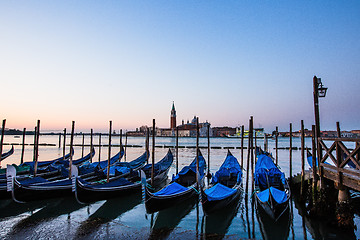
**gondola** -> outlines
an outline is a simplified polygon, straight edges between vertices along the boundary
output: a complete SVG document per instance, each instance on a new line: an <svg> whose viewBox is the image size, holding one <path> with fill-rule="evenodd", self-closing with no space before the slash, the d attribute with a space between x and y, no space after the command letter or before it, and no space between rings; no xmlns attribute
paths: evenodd
<svg viewBox="0 0 360 240"><path fill-rule="evenodd" d="M25 202L43 199L53 198L66 196L71 195L72 189L72 180L69 176L69 170L62 168L62 173L63 175L61 179L55 178L58 180L45 179L41 177L37 177L26 179L22 181L19 180L15 177L8 179L8 186L11 186L11 195L14 201L19 202ZM92 172L87 171L84 175L90 177L103 175L103 170L99 166L103 166L103 162L109 161L107 160L100 162L96 163L96 165L88 164L92 166L86 170L92 169ZM123 149L111 158L111 162L115 162L119 161L124 154ZM73 165L72 170L76 173L77 168ZM80 169L84 166L82 166L78 169Z"/></svg>
<svg viewBox="0 0 360 240"><path fill-rule="evenodd" d="M12 144L12 147L8 152L1 154L0 162L1 161L5 159L14 153L14 147Z"/></svg>
<svg viewBox="0 0 360 240"><path fill-rule="evenodd" d="M39 172L37 176L45 179L61 177L67 171L64 166L70 160L65 160L59 158L57 159L45 162L51 162L51 164L41 167ZM13 169L12 175L17 175L17 180L22 181L29 178L33 178L33 171L22 171L18 169L24 169L20 166L17 166L14 164L9 168ZM11 193L7 191L7 174L0 174L0 199L7 199L11 198ZM82 164L90 159L91 153L90 153L84 157L74 161L74 165L78 165ZM63 165L59 163L60 161L65 164ZM94 155L94 149L92 155ZM20 175L17 174L20 173Z"/></svg>
<svg viewBox="0 0 360 240"><path fill-rule="evenodd" d="M290 188L285 178L284 173L280 171L278 167L274 164L273 160L268 153L264 152L260 152L255 166L255 189L256 207L262 207L269 216L276 221L289 209L289 201L291 194Z"/></svg>
<svg viewBox="0 0 360 240"><path fill-rule="evenodd" d="M199 193L197 187L198 182L196 178L196 156L190 165L186 166L175 176L173 178L169 185L156 192L152 192L147 184L145 187L145 204L147 212L151 213L162 210L175 205ZM200 151L198 155L199 165L199 182L202 187L204 181L204 177L206 164L205 160Z"/></svg>
<svg viewBox="0 0 360 240"><path fill-rule="evenodd" d="M14 166L16 170L17 175L21 175L32 174L34 173L34 169L35 163L34 161L27 161L29 162L25 162L19 165L12 164L12 166ZM38 164L37 169L39 173L43 171L46 171L46 167L52 164L60 161L67 160L70 158L70 153L69 153L64 156L53 160L43 161L39 161ZM0 181L4 179L6 179L6 168L2 168L4 169L0 169Z"/></svg>
<svg viewBox="0 0 360 240"><path fill-rule="evenodd" d="M225 160L213 177L210 186L206 189L201 189L201 193L202 197L201 200L204 213L206 214L223 209L229 205L229 204L238 199L242 189L242 171L241 167L236 158L232 155L229 149Z"/></svg>
<svg viewBox="0 0 360 240"><path fill-rule="evenodd" d="M131 171L128 175L124 176L116 177L110 179L109 182L105 181L99 181L91 183L85 180L80 177L76 177L73 184L76 198L80 203L88 203L97 201L107 199L124 196L141 191L142 187L141 179L139 171ZM167 179L167 175L173 161L173 156L170 148L168 152L163 159L158 162L154 164L154 183L158 184L166 179ZM146 181L150 183L151 177L151 172L152 164L147 164L141 169L146 176Z"/></svg>

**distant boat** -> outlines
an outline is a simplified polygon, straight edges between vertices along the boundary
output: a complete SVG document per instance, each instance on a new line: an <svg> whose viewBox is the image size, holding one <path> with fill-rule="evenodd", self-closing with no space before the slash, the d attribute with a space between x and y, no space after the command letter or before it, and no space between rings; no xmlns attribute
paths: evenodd
<svg viewBox="0 0 360 240"><path fill-rule="evenodd" d="M201 189L202 198L202 203L203 211L207 214L219 210L226 208L230 204L234 201L238 200L241 192L242 186L242 172L241 167L236 158L232 155L229 149L225 160L215 175L212 179L211 185L205 190Z"/></svg>

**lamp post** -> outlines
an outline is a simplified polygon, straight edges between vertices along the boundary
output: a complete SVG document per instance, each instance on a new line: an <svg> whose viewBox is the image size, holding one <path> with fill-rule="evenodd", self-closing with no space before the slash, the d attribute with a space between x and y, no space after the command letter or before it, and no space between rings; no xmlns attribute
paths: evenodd
<svg viewBox="0 0 360 240"><path fill-rule="evenodd" d="M320 136L320 130L319 109L319 97L324 97L326 96L327 88L323 86L322 81L321 83L321 78L317 78L315 75L313 78L313 89L314 103L315 123L315 138L317 149L317 154L319 170L320 180L320 184L321 188L323 186L322 175L322 168L320 164L320 162L322 158L322 153L320 143L318 139Z"/></svg>

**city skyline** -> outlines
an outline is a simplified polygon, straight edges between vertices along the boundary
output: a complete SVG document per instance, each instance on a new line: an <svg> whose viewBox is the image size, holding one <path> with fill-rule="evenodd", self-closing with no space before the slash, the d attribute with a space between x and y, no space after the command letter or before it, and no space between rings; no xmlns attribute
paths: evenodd
<svg viewBox="0 0 360 240"><path fill-rule="evenodd" d="M360 88L360 47L358 43L360 23L360 3L356 1L340 2L336 1L318 2L246 2L230 1L226 3L202 1L195 2L187 1L108 1L104 2L72 1L30 1L0 2L0 29L1 39L0 76L2 87L1 119L7 119L6 127L31 130L40 118L42 130L53 130L70 129L72 120L76 121L76 131L88 132L92 128L106 133L109 120L113 121L113 129L134 129L143 125L151 125L154 118L159 127L169 127L169 110L173 101L176 105L178 123L196 116L202 121L208 121L214 126L247 126L249 117L254 116L254 127L264 127L266 132L271 132L278 125L280 131L287 131L290 121L295 129L300 129L300 120L304 119L307 129L314 123L312 81L314 75L321 78L324 85L329 88L326 98L320 99L321 130L332 130L336 128L336 121L340 122L342 130L360 129L358 122L360 111L356 111L360 97L356 90Z"/></svg>

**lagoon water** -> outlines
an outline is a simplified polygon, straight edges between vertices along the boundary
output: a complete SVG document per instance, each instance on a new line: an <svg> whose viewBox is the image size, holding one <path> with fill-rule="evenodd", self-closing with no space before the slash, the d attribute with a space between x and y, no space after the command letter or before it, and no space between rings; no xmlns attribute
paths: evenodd
<svg viewBox="0 0 360 240"><path fill-rule="evenodd" d="M250 238L261 239L358 239L360 235L360 230L348 231L339 231L329 226L325 219L311 220L300 215L302 211L292 200L291 205L291 211L278 223L271 222L261 211L257 213L250 201L245 203L244 193L236 206L214 216L204 216L201 205L197 200L192 199L177 206L154 214L147 214L140 194L123 198L100 201L89 205L82 205L77 203L74 197L47 200L21 204L14 203L10 200L0 201L0 239L7 239L222 239L246 239ZM210 138L210 146L235 147L229 151L240 161L240 139L234 138ZM128 137L128 145L139 145L143 147L128 147L126 153L126 161L131 161L143 153L144 149L144 138L138 137ZM210 171L214 173L222 163L228 150L222 149L211 149L210 156ZM57 146L45 146L39 148L39 160L47 160L62 156L62 149ZM156 138L155 159L160 160L168 150L162 146L175 146L175 138ZM195 158L195 148L179 148L179 169L188 164ZM287 176L289 176L289 150L279 150L279 164ZM301 169L301 151L293 150L293 174L299 173ZM19 163L21 154L21 146L16 145L14 154L4 161L1 165ZM179 138L179 146L195 146L196 138ZM47 143L58 144L58 136L40 136L40 143ZM25 153L25 161L31 161L33 156L32 146L26 146ZM22 139L6 135L4 143L21 143ZM289 147L289 138L279 138L279 147ZM107 159L108 147L101 147L101 160ZM82 147L75 147L75 154L74 159L80 158L82 154ZM293 147L300 147L300 138L293 138ZM83 136L77 136L73 139L75 144L81 144ZM274 141L269 138L269 147L274 156ZM354 222L360 228L360 216L355 214ZM207 139L201 137L200 146L207 146ZM169 178L176 172L175 163L169 173ZM119 144L119 137L112 137L112 144ZM33 139L28 135L25 143L32 143ZM103 136L101 143L108 144L107 137ZM93 161L97 161L99 149L95 148L96 154ZM118 151L119 147L112 147L112 155ZM311 147L311 139L306 139L306 146ZM202 149L203 156L207 159L207 149ZM257 144L263 147L263 139L258 139ZM244 163L246 163L247 152L244 148ZM98 136L94 136L94 144L98 143ZM84 154L89 153L89 147L85 147ZM5 145L3 151L7 151L10 147ZM245 171L243 181L245 186L246 173ZM89 137L84 143L89 144ZM246 139L243 146L247 146ZM306 162L305 168L309 167Z"/></svg>

